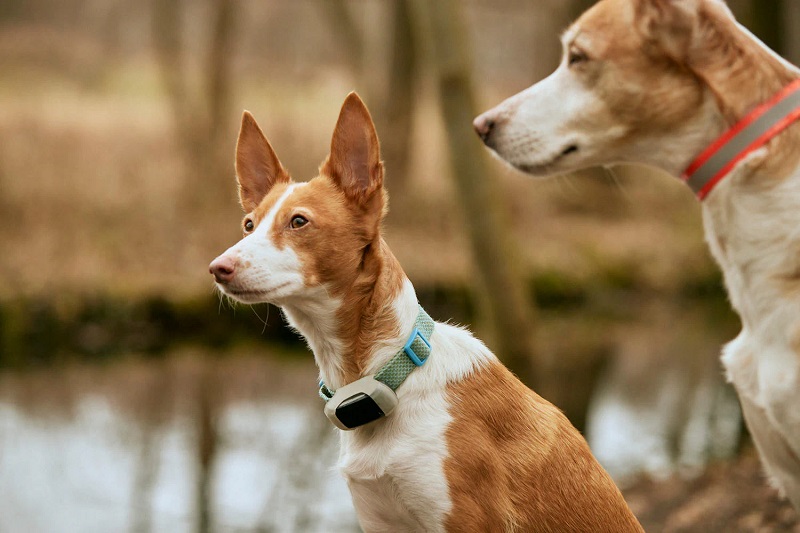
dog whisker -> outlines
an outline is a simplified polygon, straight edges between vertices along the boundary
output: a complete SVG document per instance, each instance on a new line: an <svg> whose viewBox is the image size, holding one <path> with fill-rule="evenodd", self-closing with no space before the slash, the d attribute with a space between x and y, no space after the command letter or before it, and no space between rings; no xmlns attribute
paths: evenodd
<svg viewBox="0 0 800 533"><path fill-rule="evenodd" d="M620 180L613 167L609 166L603 166L601 167L607 176L611 178L611 180L615 185L618 189L627 202L631 202L633 201L623 184Z"/></svg>
<svg viewBox="0 0 800 533"><path fill-rule="evenodd" d="M259 320L263 325L263 326L261 334L262 336L264 334L267 328L268 323L267 319L268 319L269 307L267 307L267 318L263 318L262 320L262 318L256 310L255 306L251 305L250 307L252 311Z"/></svg>

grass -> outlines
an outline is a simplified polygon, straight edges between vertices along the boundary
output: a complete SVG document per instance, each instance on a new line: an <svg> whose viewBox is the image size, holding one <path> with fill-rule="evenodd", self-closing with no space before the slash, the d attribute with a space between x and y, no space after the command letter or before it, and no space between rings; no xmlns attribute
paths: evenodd
<svg viewBox="0 0 800 533"><path fill-rule="evenodd" d="M0 298L71 290L82 293L199 295L212 289L205 265L239 237L239 213L232 176L187 176L187 166L178 151L170 113L153 65L142 58L108 67L101 81L88 87L67 75L0 60L0 199L0 272L11 282L0 287ZM512 230L530 272L560 272L583 281L615 270L648 286L674 290L693 279L706 277L714 268L702 242L698 207L688 191L676 180L639 169L623 168L612 178L591 174L548 180L524 178L494 162L495 177L503 191ZM386 229L388 241L413 280L422 284L471 283L471 264L462 216L482 216L478 213L459 213L447 169L443 138L436 107L430 96L422 93L416 118L408 192L394 198ZM321 76L319 83L293 84L291 80L246 79L238 86L235 108L246 107L254 112L285 163L300 180L313 176L329 145L329 136L348 82L340 76ZM211 199L203 211L186 208L180 199L189 191L225 189L230 192ZM239 112L230 117L224 137L232 157ZM386 181L391 193L394 176L389 167Z"/></svg>

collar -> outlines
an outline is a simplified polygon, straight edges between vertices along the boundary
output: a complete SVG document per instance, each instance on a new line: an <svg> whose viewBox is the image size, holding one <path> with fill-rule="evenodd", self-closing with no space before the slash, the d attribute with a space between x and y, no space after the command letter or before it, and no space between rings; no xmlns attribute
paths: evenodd
<svg viewBox="0 0 800 533"><path fill-rule="evenodd" d="M749 154L762 146L800 117L800 80L795 80L765 103L757 107L705 149L689 166L681 177L691 188L700 200L704 199L719 182L741 161Z"/></svg>
<svg viewBox="0 0 800 533"><path fill-rule="evenodd" d="M435 322L420 305L419 311L415 322L415 326L404 347L395 354L389 362L379 369L373 378L383 383L394 391L401 385L414 369L426 362L431 353L430 338L433 333ZM319 396L327 402L334 396L335 392L327 387L321 379L319 385Z"/></svg>

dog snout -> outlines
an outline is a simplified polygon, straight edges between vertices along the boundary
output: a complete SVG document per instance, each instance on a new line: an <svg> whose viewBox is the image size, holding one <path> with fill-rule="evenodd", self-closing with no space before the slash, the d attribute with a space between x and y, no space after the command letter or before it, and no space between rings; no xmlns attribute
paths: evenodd
<svg viewBox="0 0 800 533"><path fill-rule="evenodd" d="M225 255L221 255L211 262L209 266L209 272L214 276L216 283L229 283L234 277L236 269L236 263L234 259Z"/></svg>
<svg viewBox="0 0 800 533"><path fill-rule="evenodd" d="M484 113L473 120L473 126L476 132L481 139L487 146L492 147L492 132L495 127L495 119L488 113Z"/></svg>

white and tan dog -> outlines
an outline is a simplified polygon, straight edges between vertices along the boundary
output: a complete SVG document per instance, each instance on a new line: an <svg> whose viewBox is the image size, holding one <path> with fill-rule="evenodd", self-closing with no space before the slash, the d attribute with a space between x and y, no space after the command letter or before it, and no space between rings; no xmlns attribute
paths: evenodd
<svg viewBox="0 0 800 533"><path fill-rule="evenodd" d="M585 441L558 409L525 387L468 331L438 322L430 338L430 355L396 390L398 403L391 415L342 433L339 467L349 485L361 526L366 532L501 531L625 532L642 530L613 482L592 456ZM244 216L244 238L212 262L210 268L222 293L244 303L271 302L280 306L290 324L307 339L327 389L335 390L374 374L401 350L415 326L419 310L415 290L381 236L381 224L387 210L378 140L370 114L354 92L345 100L332 139L331 152L315 178L305 183L293 183L251 115L244 115L236 152L236 170Z"/></svg>
<svg viewBox="0 0 800 533"><path fill-rule="evenodd" d="M742 320L743 332L723 350L723 363L738 392L745 417L767 471L776 486L800 509L800 126L796 125L799 70L780 58L737 23L722 0L601 0L563 34L564 57L558 69L549 77L478 117L473 124L485 143L509 164L534 175L558 174L596 165L631 162L653 165L685 179L704 201L702 205L707 241L724 274L731 301ZM748 135L759 138L745 148L742 139ZM776 123L757 124L776 112Z"/></svg>

